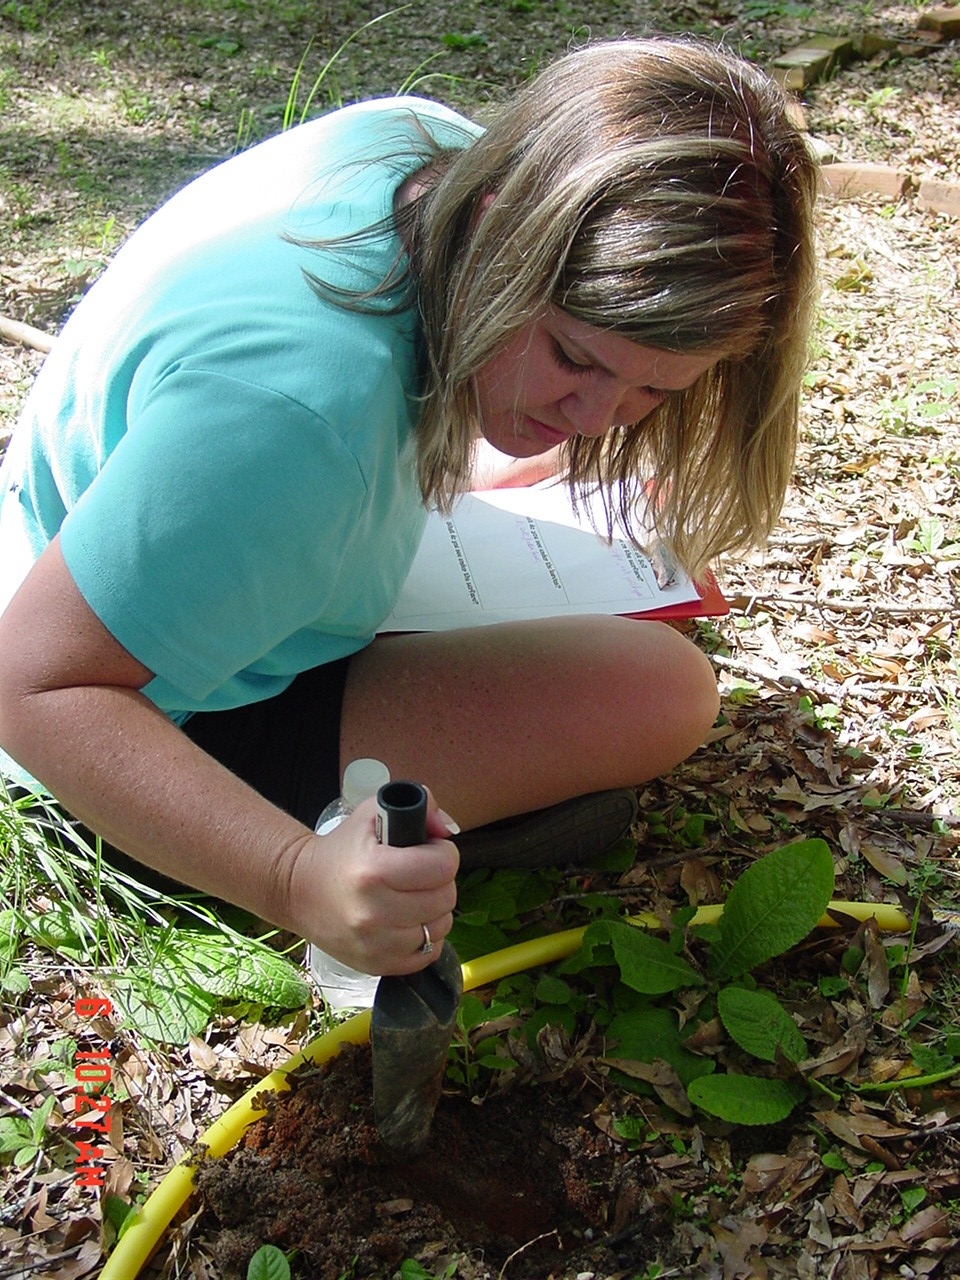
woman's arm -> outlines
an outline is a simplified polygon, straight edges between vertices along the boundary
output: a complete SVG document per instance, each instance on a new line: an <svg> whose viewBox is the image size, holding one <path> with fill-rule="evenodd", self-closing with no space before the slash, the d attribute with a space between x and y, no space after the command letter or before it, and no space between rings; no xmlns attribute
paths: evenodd
<svg viewBox="0 0 960 1280"><path fill-rule="evenodd" d="M376 844L371 811L360 811L329 836L321 837L265 800L190 741L141 691L153 676L102 625L78 592L55 539L42 555L0 620L0 739L5 749L50 790L71 814L136 859L190 885L228 899L310 939L349 964L374 972L411 972L426 963L418 951L424 920L435 937L447 933L451 920L435 932L433 923L449 916L455 900L456 850L439 841L410 850L385 850ZM429 822L432 837L449 834L434 811Z"/></svg>

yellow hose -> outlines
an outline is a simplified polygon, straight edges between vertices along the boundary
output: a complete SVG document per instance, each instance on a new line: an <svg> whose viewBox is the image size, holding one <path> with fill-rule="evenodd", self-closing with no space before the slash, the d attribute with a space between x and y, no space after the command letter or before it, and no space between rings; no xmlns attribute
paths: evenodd
<svg viewBox="0 0 960 1280"><path fill-rule="evenodd" d="M222 1156L238 1142L246 1128L265 1112L252 1106L254 1096L288 1089L287 1076L308 1061L320 1065L334 1056L344 1044L362 1045L369 1040L370 1009L360 1012L317 1038L256 1084L213 1123L200 1140L212 1156ZM100 1280L135 1280L165 1230L193 1190L195 1164L188 1154L171 1169L128 1225L100 1274ZM519 943L463 964L464 991L487 985L515 973L552 963L571 955L580 946L586 926ZM892 933L909 931L910 921L899 908L883 904L837 901L830 903L830 909L861 921L875 917L881 930ZM722 905L700 907L689 924L714 924L723 911ZM662 923L650 913L629 917L630 923L642 928L660 928ZM837 920L827 913L819 923L820 927L837 927Z"/></svg>

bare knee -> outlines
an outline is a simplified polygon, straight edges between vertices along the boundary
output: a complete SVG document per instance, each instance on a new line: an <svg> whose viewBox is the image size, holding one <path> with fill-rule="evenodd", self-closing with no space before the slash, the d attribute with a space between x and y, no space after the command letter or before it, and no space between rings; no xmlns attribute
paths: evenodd
<svg viewBox="0 0 960 1280"><path fill-rule="evenodd" d="M680 754L678 759L683 759L703 743L705 736L716 720L720 709L719 693L714 670L706 656L689 640L665 623L653 623L661 632L665 682L673 690Z"/></svg>
<svg viewBox="0 0 960 1280"><path fill-rule="evenodd" d="M611 618L604 621L614 664L609 673L609 714L617 725L623 749L634 762L634 782L640 782L669 770L701 746L719 711L719 696L715 675L707 658L693 643L668 624Z"/></svg>
<svg viewBox="0 0 960 1280"><path fill-rule="evenodd" d="M385 761L395 776L418 777L430 785L440 802L465 828L588 792L638 784L668 771L699 747L718 712L718 695L710 664L691 642L667 625L592 614L449 632L391 637L373 644L352 662L341 729L341 748L345 759L369 754Z"/></svg>

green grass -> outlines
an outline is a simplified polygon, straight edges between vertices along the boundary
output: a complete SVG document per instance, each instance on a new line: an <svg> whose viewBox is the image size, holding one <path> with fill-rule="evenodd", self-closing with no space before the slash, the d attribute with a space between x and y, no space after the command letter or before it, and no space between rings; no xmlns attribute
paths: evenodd
<svg viewBox="0 0 960 1280"><path fill-rule="evenodd" d="M90 843L46 801L36 797L13 799L0 792L0 994L14 1002L29 993L33 979L51 957L65 970L88 976L101 985L124 1015L130 1029L153 1041L179 1043L202 1032L217 1010L242 1004L261 1012L305 1007L310 1000L310 990L297 966L268 944L271 935L250 937L253 921L239 910L190 892L173 895L152 887L105 861L99 839Z"/></svg>

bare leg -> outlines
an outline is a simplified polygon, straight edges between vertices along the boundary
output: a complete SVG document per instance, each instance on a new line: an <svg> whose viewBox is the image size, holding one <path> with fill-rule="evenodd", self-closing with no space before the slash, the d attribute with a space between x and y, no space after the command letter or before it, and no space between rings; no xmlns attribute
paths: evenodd
<svg viewBox="0 0 960 1280"><path fill-rule="evenodd" d="M718 694L710 664L694 645L664 624L595 615L505 624L461 631L381 637L351 661L341 721L341 762L368 755L384 760L395 778L408 777L423 781L463 830L594 791L635 785L668 771L698 747L718 712Z"/></svg>

